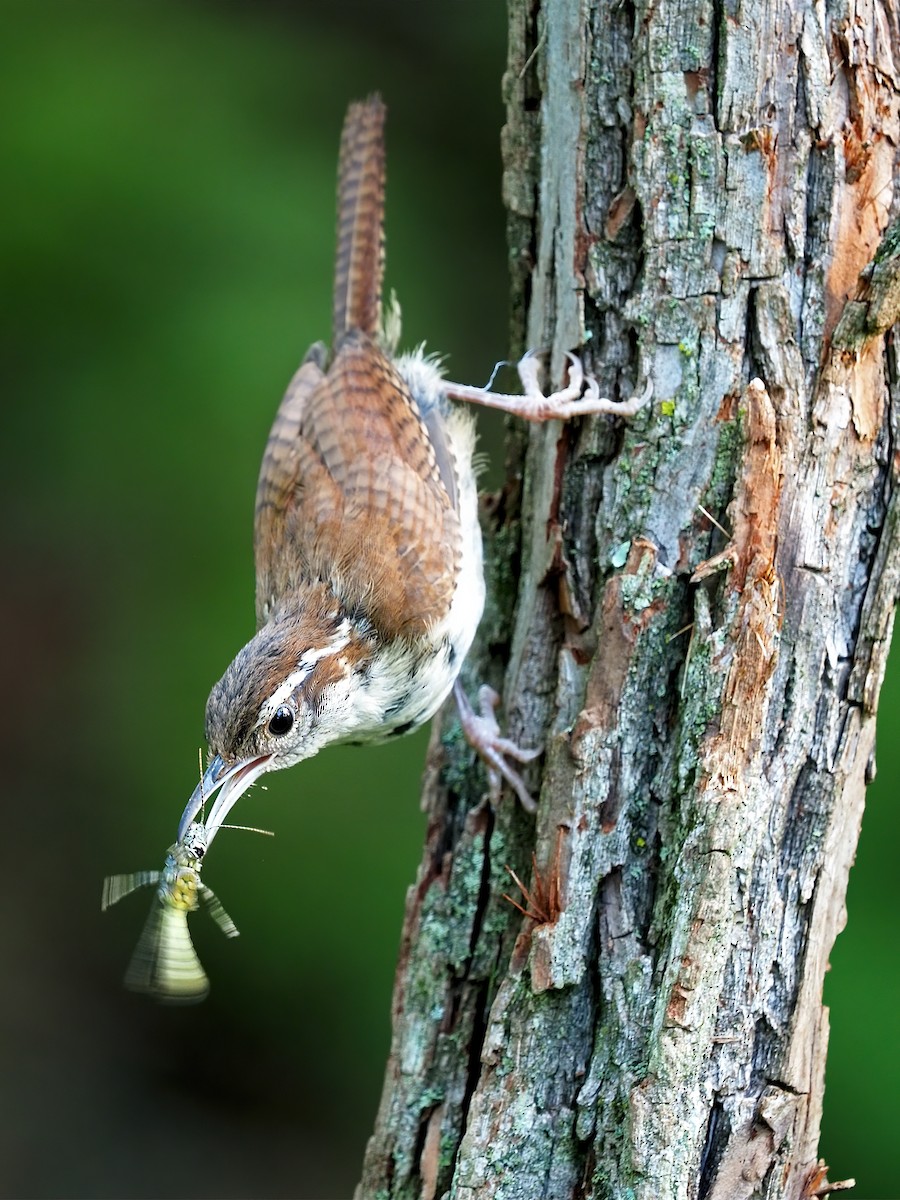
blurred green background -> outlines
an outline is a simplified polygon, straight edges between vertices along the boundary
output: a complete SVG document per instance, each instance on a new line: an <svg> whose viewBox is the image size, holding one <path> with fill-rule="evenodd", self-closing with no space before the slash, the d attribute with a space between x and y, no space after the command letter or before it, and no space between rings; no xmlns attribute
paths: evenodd
<svg viewBox="0 0 900 1200"><path fill-rule="evenodd" d="M251 510L259 457L278 397L309 342L329 334L334 178L339 129L347 101L379 88L389 104L388 282L402 298L407 346L424 339L448 355L453 377L480 381L506 349L507 289L499 152L506 16L500 0L363 3L0 2L2 213L3 468L4 796L0 1002L0 1190L5 1197L349 1197L374 1116L388 1044L390 995L405 889L414 877L424 825L416 800L427 735L371 750L330 751L242 801L239 819L277 829L275 840L223 833L208 875L244 935L227 943L208 921L192 924L214 991L203 1007L169 1011L124 993L119 980L146 912L146 894L100 917L100 881L106 872L158 867L196 775L206 694L234 651L252 632ZM837 1179L853 1173L868 1200L896 1197L889 1063L896 1064L896 955L892 957L896 822L889 781L897 770L899 682L891 675L882 708L883 750L849 897L850 929L839 939L827 988L833 1029L823 1149Z"/></svg>

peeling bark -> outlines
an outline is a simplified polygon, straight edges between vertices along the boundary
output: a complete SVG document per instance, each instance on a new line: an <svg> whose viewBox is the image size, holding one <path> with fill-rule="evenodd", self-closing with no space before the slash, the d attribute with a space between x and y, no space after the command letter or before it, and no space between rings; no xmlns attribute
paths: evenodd
<svg viewBox="0 0 900 1200"><path fill-rule="evenodd" d="M547 752L530 780L541 798L536 821L508 802L494 811L480 803L485 783L450 713L433 738L423 799L430 819L422 866L409 894L394 998L392 1052L358 1198L740 1200L811 1197L829 1189L817 1149L828 1029L821 988L830 950L845 919L844 898L873 762L874 724L900 574L895 423L900 398L893 324L900 310L900 236L890 224L900 129L899 17L893 4L853 0L803 5L796 0L673 0L631 7L594 0L511 1L504 143L516 343L549 348L557 379L567 350L582 345L605 394L625 397L650 376L654 401L624 429L605 419L514 432L509 487L489 506L489 607L467 682L501 681L510 735Z"/></svg>

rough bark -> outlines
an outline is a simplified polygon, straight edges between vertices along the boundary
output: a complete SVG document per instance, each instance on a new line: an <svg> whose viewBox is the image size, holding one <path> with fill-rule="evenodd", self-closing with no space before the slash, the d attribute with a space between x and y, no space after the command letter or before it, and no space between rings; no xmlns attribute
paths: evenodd
<svg viewBox="0 0 900 1200"><path fill-rule="evenodd" d="M804 5L800 0L674 0L631 6L602 0L511 1L504 141L516 341L551 349L551 373L559 378L565 350L582 345L606 395L625 396L651 377L653 402L625 428L605 419L514 433L510 485L490 509L489 608L468 683L508 662L502 682L508 731L523 744L545 744L536 823L512 803L479 807L484 782L450 713L434 736L424 799L430 820L422 864L408 900L393 1008L393 1040L381 1105L357 1197L451 1198L803 1198L827 1188L817 1149L828 1026L821 991L857 840L900 569L894 424L900 397L891 328L900 304L900 238L887 233L899 139L896 8L863 0ZM508 875L508 866L526 883L530 903Z"/></svg>

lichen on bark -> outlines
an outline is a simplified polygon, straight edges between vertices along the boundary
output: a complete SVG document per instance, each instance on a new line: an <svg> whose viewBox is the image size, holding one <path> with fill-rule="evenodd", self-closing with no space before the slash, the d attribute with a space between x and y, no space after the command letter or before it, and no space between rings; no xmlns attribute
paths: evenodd
<svg viewBox="0 0 900 1200"><path fill-rule="evenodd" d="M514 306L513 348L545 347L556 379L567 351L579 346L606 395L625 396L650 377L653 402L626 426L604 418L516 434L509 484L487 513L493 597L466 682L502 681L508 732L523 744L545 746L542 767L528 777L541 801L534 820L507 799L494 810L483 803L484 779L449 712L433 736L423 801L429 815L426 851L408 901L394 1000L392 1052L358 1197L480 1198L802 1198L827 1187L817 1148L828 1028L820 993L857 838L899 573L895 447L897 365L891 331L898 303L892 176L900 139L897 13L876 3L719 5L710 0L624 5L589 0L511 1L504 148ZM531 895L555 898L539 913L514 889L508 867Z"/></svg>

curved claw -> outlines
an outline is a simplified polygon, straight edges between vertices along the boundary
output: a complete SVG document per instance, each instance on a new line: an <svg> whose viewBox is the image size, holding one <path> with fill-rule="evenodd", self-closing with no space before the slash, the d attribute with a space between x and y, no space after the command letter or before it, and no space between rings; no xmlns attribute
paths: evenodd
<svg viewBox="0 0 900 1200"><path fill-rule="evenodd" d="M542 393L538 382L539 356L538 352L529 349L522 357L516 365L517 373L525 396L530 396Z"/></svg>
<svg viewBox="0 0 900 1200"><path fill-rule="evenodd" d="M567 352L566 357L569 363L569 382L567 390L572 389L576 390L576 395L580 396L584 385L585 378L585 374L582 362L579 356L571 352Z"/></svg>
<svg viewBox="0 0 900 1200"><path fill-rule="evenodd" d="M586 376L585 381L585 389L582 398L583 400L594 401L601 399L599 384L595 376L591 374Z"/></svg>

